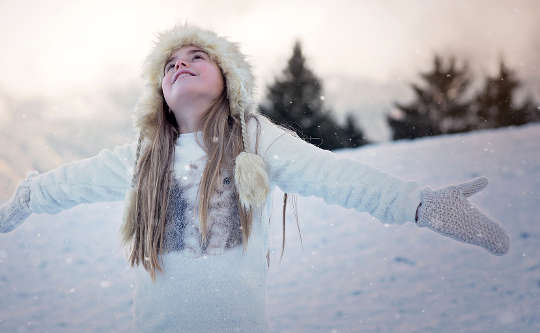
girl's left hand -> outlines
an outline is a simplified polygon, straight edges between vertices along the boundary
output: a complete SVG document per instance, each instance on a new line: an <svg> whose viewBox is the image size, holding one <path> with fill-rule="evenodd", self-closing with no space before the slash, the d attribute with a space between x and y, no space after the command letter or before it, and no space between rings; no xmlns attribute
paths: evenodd
<svg viewBox="0 0 540 333"><path fill-rule="evenodd" d="M32 212L29 206L30 196L30 187L29 183L32 177L39 175L37 171L30 171L24 180L20 182L15 191L9 200L0 206L0 233L5 233L10 232L15 229L25 221L32 213Z"/></svg>
<svg viewBox="0 0 540 333"><path fill-rule="evenodd" d="M466 198L478 192L487 186L488 180L486 177L479 177L470 181L454 186L450 186L434 191L428 187L422 191L422 200L418 209L418 217L416 224L420 227L427 227L445 236L467 243L483 247L491 253L495 255L503 255L507 253L509 248L509 237L502 227L486 216L469 202Z"/></svg>

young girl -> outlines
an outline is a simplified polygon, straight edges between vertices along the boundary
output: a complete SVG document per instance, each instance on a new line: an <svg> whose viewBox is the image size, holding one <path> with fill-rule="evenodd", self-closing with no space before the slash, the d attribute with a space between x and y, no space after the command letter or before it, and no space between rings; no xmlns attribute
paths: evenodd
<svg viewBox="0 0 540 333"><path fill-rule="evenodd" d="M503 229L470 204L466 198L487 186L487 178L483 177L434 191L415 182L402 180L353 160L343 158L305 142L292 132L257 113L253 99L254 79L250 66L236 44L210 31L184 24L161 33L143 66L144 90L135 108L134 125L140 133L138 142L100 151L96 156L64 165L45 173L30 172L17 188L13 196L0 208L0 231L9 233L33 213L56 213L82 203L125 199L124 220L121 231L124 246L129 244L129 263L138 268L133 308L134 329L146 332L266 332L265 287L268 266L268 216L271 206L269 193L277 186L284 192L283 220L288 193L320 196L328 203L368 212L384 223L402 224L409 221L460 241L480 246L497 255L504 255L509 249L509 238Z"/></svg>

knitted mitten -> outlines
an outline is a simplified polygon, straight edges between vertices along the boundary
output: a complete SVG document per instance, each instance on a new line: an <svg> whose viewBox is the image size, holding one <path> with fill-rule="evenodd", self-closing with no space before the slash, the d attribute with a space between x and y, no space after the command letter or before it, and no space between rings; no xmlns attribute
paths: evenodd
<svg viewBox="0 0 540 333"><path fill-rule="evenodd" d="M450 186L434 191L427 187L423 190L421 195L422 199L417 212L418 217L416 223L420 227L427 227L445 236L453 238L459 241L483 247L491 253L495 255L504 255L509 250L509 237L501 226L491 220L469 202L466 198L481 190L487 186L488 180L486 177L479 177L470 181L454 186Z"/></svg>
<svg viewBox="0 0 540 333"><path fill-rule="evenodd" d="M26 220L27 217L31 215L32 212L29 206L30 198L30 179L38 174L36 171L32 171L27 174L25 179L19 183L15 192L9 200L0 206L0 232L5 233L9 232L13 230Z"/></svg>

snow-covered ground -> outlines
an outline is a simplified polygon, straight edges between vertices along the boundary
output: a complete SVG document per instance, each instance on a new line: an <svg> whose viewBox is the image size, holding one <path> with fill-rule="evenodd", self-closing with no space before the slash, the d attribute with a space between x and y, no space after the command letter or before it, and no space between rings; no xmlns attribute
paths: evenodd
<svg viewBox="0 0 540 333"><path fill-rule="evenodd" d="M273 193L274 208L272 217L271 256L267 295L269 323L274 332L540 332L540 157L540 125L530 124L525 126L373 145L336 152L405 179L416 180L436 188L465 181L483 175L489 178L488 187L468 199L509 231L511 241L509 254L501 257L493 256L482 248L462 243L409 223L402 225L384 225L368 214L328 204L318 197L298 197L298 215L303 241L301 246L292 205L287 206L286 245L283 261L279 261L281 246L281 201L283 193L277 189ZM14 232L0 235L0 332L126 332L129 328L133 274L120 247L118 228L121 222L121 202L80 205L56 215L33 215Z"/></svg>

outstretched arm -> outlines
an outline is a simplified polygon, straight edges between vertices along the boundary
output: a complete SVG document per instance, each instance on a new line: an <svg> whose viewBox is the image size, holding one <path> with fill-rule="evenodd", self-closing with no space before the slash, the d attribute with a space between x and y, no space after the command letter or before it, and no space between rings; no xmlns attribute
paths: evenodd
<svg viewBox="0 0 540 333"><path fill-rule="evenodd" d="M28 172L25 179L20 182L10 199L0 206L0 232L4 233L12 231L25 221L33 213L44 213L55 214L64 209L70 208L81 203L122 200L130 184L136 152L136 143L115 146L112 150L103 149L96 156L65 164L42 174L35 171Z"/></svg>
<svg viewBox="0 0 540 333"><path fill-rule="evenodd" d="M298 193L305 196L313 195L321 197L328 203L367 212L385 223L402 224L409 221L414 222L420 227L426 227L442 235L466 243L483 247L494 255L503 255L508 252L510 240L505 230L469 202L467 198L487 186L487 178L483 177L455 186L449 186L437 191L413 181L406 181L352 159L340 158L336 153L318 148L283 130L261 117L260 154L265 162L268 170L271 186L276 185L285 192ZM248 126L251 142L255 140L255 121L249 121ZM254 142L250 143L252 152L255 146Z"/></svg>
<svg viewBox="0 0 540 333"><path fill-rule="evenodd" d="M352 159L344 158L333 152L321 149L281 129L264 118L260 116L261 132L259 139L259 153L265 162L270 180L271 186L276 185L285 192L297 193L304 196L314 195L323 198L325 202L369 213L384 223L402 224L408 221L414 222L417 208L421 200L421 185L417 182L403 180ZM248 123L248 130L250 138L250 144L254 147L256 125L255 120L251 119Z"/></svg>
<svg viewBox="0 0 540 333"><path fill-rule="evenodd" d="M102 149L97 155L62 165L56 168L32 178L30 182L30 196L29 207L33 213L43 213L54 214L79 204L85 203L122 200L129 186L133 172L137 142L115 146L113 149Z"/></svg>

